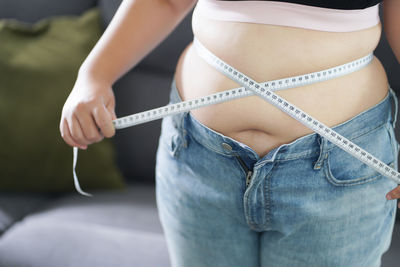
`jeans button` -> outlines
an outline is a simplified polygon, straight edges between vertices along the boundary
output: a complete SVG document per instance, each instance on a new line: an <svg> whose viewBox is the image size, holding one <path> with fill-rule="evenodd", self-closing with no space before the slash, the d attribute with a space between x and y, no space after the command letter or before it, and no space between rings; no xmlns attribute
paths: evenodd
<svg viewBox="0 0 400 267"><path fill-rule="evenodd" d="M229 144L225 143L223 143L221 144L224 149L229 150L230 150L231 152L232 148Z"/></svg>

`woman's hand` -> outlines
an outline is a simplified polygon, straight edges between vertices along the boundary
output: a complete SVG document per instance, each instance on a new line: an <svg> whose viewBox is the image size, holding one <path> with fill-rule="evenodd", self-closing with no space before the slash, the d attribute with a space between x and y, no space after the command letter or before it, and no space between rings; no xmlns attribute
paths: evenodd
<svg viewBox="0 0 400 267"><path fill-rule="evenodd" d="M65 103L63 108L59 127L62 137L67 144L84 149L90 144L101 141L105 137L111 138L115 133L115 129L111 121L116 119L115 108L115 99L113 91L110 85L104 82L92 79L84 75L79 77L79 75L72 90Z"/></svg>
<svg viewBox="0 0 400 267"><path fill-rule="evenodd" d="M389 200L396 199L400 198L400 185L398 186L386 194L386 198ZM398 204L398 208L400 208L400 201Z"/></svg>

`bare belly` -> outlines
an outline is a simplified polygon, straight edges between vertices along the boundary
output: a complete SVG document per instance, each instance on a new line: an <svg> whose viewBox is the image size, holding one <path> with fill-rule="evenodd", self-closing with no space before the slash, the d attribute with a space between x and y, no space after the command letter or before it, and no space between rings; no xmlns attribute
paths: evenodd
<svg viewBox="0 0 400 267"><path fill-rule="evenodd" d="M195 8L192 19L192 30L197 39L218 57L258 82L263 82L317 71L346 63L366 55L375 50L381 35L381 24L364 30L349 32L329 32L284 26L248 23L212 20L199 15ZM250 146L261 158L276 146L290 142L313 131L258 96L249 96L226 102L191 110L192 116L207 127ZM353 117L376 104L384 98L388 92L388 80L384 68L375 56L371 63L362 69L340 77L309 85L279 91L275 92L331 128ZM185 49L178 60L175 75L177 89L182 99L186 100L242 86L219 72L198 56L191 42Z"/></svg>

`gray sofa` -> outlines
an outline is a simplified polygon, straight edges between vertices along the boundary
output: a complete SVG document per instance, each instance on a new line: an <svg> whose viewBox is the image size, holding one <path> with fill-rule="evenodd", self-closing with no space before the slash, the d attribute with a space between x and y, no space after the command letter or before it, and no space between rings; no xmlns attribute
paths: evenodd
<svg viewBox="0 0 400 267"><path fill-rule="evenodd" d="M86 198L75 192L63 195L13 194L0 194L0 200L0 235L0 267L67 267L94 266L98 267L121 266L170 266L166 243L158 216L155 201L154 175L155 155L162 121L159 120L117 131L113 141L117 154L117 163L129 184L128 188L125 192L97 191L94 198ZM191 12L172 34L167 38L139 64L115 83L114 88L117 103L116 112L119 117L167 104L170 86L177 61L182 50L193 38L191 27ZM101 7L105 28L111 19L121 0L72 0L68 1L36 0L0 0L0 18L14 18L31 23L48 16L66 14L80 14L87 9L96 5ZM383 35L382 39L375 53L384 64L394 89L400 88L398 74L399 67ZM396 227L390 251L383 258L383 266L387 267L396 266L396 248L400 247L400 238ZM396 127L396 135L400 134Z"/></svg>
<svg viewBox="0 0 400 267"><path fill-rule="evenodd" d="M35 266L39 267L86 266L170 266L166 243L158 216L155 202L154 179L155 154L161 127L161 120L117 131L112 139L117 153L117 163L128 183L128 188L125 192L93 191L94 197L88 198L80 195L76 192L60 195L17 194L5 193L0 194L0 267ZM189 15L182 24L155 50L113 86L117 102L116 111L118 117L168 104L169 89L176 63L181 52L192 39ZM31 23L52 15L79 15L91 7L98 5L101 9L103 22L105 28L120 4L121 0L106 0L102 1L86 0L55 1L51 0L20 0L14 1L0 0L0 18L12 18ZM71 169L71 183L73 182Z"/></svg>

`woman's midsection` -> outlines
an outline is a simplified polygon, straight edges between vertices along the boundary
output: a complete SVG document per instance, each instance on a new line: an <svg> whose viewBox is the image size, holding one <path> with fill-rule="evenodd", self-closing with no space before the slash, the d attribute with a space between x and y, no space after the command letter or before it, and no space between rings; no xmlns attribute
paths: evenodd
<svg viewBox="0 0 400 267"><path fill-rule="evenodd" d="M365 30L350 32L328 32L299 28L271 25L211 20L200 16L195 9L193 13L192 22L193 33L204 46L224 61L258 82L262 82L309 73L337 66L362 57L375 50L381 36L381 24ZM254 95L196 109L190 111L193 117L208 127L247 145L262 157L275 147L292 141L313 131L260 97ZM371 63L358 71L325 81L274 92L328 126L332 127L349 119L376 104L388 94L388 81L384 68L375 56ZM190 43L180 56L175 73L176 86L182 99L187 100L242 86L225 76L201 58Z"/></svg>

